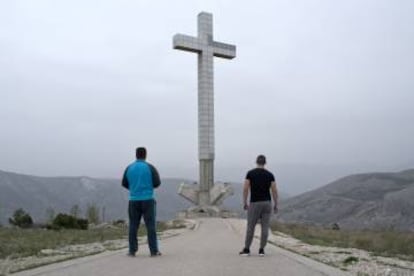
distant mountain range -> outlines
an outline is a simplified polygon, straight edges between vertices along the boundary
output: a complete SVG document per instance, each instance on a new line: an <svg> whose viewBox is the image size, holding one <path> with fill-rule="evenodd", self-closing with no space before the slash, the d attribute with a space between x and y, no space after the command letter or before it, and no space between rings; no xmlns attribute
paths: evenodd
<svg viewBox="0 0 414 276"><path fill-rule="evenodd" d="M322 187L295 197L289 198L282 193L281 197L280 212L275 218L283 222L292 222L314 224L329 226L334 223L338 223L342 228L353 228L362 229L366 228L377 229L393 228L404 230L414 230L414 169L395 173L370 173L347 176ZM75 204L79 205L81 214L85 214L88 204L95 204L101 210L101 217L108 221L127 218L127 210L128 192L121 187L120 180L112 179L100 179L85 177L40 177L0 171L0 222L4 225L16 209L23 208L31 214L35 221L42 222L46 220L47 214L47 209L53 209L55 213L64 212L68 213ZM192 206L177 194L178 187L182 182L193 183L189 180L168 178L162 180L162 186L156 191L158 220L165 220L174 218L177 212ZM224 208L245 214L241 208L242 184L233 184L236 193L225 201Z"/></svg>
<svg viewBox="0 0 414 276"><path fill-rule="evenodd" d="M101 214L101 218L108 221L118 219L127 219L127 213L128 191L121 187L121 180L111 179L99 179L87 177L42 177L19 174L4 171L0 171L0 223L5 224L16 209L21 208L29 212L36 222L45 222L48 215L46 209L53 209L56 214L60 212L69 213L71 209L75 204L79 206L81 211L81 215L84 215L88 205L94 205L99 208ZM162 180L162 184L160 188L156 190L157 206L157 219L161 220L165 220L174 218L178 211L184 210L192 205L177 194L178 187L182 182L190 183L194 182L189 180L168 178ZM224 202L224 208L235 211L242 211L241 206L241 202L242 188L241 184L232 184L235 190L235 194Z"/></svg>
<svg viewBox="0 0 414 276"><path fill-rule="evenodd" d="M372 173L353 175L342 178L318 189L288 199L281 202L280 212L276 219L284 222L307 223L324 225L328 226L334 223L338 223L342 228L363 229L388 229L409 230L414 231L414 169L393 173Z"/></svg>

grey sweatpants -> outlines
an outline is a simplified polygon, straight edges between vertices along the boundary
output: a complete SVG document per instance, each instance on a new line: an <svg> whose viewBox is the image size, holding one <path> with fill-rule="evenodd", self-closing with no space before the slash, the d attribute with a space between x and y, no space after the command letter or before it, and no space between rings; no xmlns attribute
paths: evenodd
<svg viewBox="0 0 414 276"><path fill-rule="evenodd" d="M268 237L269 227L270 217L271 219L272 206L270 201L261 201L259 202L254 202L250 203L247 216L247 227L245 243L245 248L249 249L251 245L254 235L256 225L259 219L261 223L261 233L260 248L264 248L266 245Z"/></svg>

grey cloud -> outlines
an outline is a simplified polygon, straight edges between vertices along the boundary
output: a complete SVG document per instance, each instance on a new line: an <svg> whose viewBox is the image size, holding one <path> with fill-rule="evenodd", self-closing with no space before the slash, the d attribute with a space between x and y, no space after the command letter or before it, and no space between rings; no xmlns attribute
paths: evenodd
<svg viewBox="0 0 414 276"><path fill-rule="evenodd" d="M414 165L414 151L410 137L414 136L413 87L414 56L413 1L259 1L254 3L235 1L79 1L61 2L45 1L3 1L0 5L0 169L44 175L86 175L118 178L125 164L133 158L133 147L147 144L153 162L159 164L164 175L197 178L197 108L196 55L172 50L172 36L176 33L196 35L196 15L201 9L214 13L214 40L237 45L237 57L231 61L215 59L215 90L217 178L239 181L258 152L267 154L272 169L278 170L286 186L294 192L319 185L331 178L355 171L403 169ZM317 176L305 185L302 179L312 177L312 168ZM295 176L295 170L302 171L303 178ZM323 174L327 166L335 173Z"/></svg>

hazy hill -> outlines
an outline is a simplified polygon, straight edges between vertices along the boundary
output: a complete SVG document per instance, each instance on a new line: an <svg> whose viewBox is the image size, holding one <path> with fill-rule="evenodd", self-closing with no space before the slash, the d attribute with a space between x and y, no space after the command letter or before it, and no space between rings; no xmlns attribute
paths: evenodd
<svg viewBox="0 0 414 276"><path fill-rule="evenodd" d="M317 189L289 199L282 201L278 219L285 222L315 223L316 224L329 225L336 222L342 227L349 228L357 228L361 229L366 228L391 228L409 230L414 230L414 169L395 173L372 173L353 175L342 178L327 185Z"/></svg>
<svg viewBox="0 0 414 276"><path fill-rule="evenodd" d="M45 221L47 216L46 210L49 208L55 209L55 213L62 212L68 213L75 204L79 205L81 210L81 215L85 214L88 204L95 204L101 211L101 217L104 210L106 220L110 220L127 218L127 191L121 187L120 180L110 179L98 179L87 177L42 177L19 174L8 172L0 171L0 222L4 224L17 208L22 208L29 212L37 222ZM192 206L186 201L177 194L179 184L183 182L191 183L193 181L186 181L182 179L174 179L168 178L162 180L162 185L160 189L156 190L156 195L158 203L158 219L162 220L174 218L177 212ZM233 184L235 191L235 195L226 200L224 204L225 208L237 211L241 211L241 184Z"/></svg>
<svg viewBox="0 0 414 276"><path fill-rule="evenodd" d="M94 204L100 208L102 217L104 210L106 220L121 219L127 217L127 190L121 187L120 180L106 179L97 179L86 177L41 177L17 174L13 173L0 171L0 221L4 224L16 208L23 208L27 211L34 217L35 221L43 221L46 217L46 209L53 208L56 213L61 212L69 212L73 205L78 204L81 209L81 214L84 214L89 204ZM184 180L174 179L162 179L162 189L157 190L157 196L159 204L158 213L159 220L173 217L177 210L187 208L188 204L178 196L176 192L178 185Z"/></svg>

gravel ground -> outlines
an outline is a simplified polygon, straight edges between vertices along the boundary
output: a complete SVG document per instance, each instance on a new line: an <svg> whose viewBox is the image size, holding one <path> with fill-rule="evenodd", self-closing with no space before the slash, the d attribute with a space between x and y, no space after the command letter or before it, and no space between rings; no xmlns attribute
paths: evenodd
<svg viewBox="0 0 414 276"><path fill-rule="evenodd" d="M154 258L149 257L149 251L146 245L139 249L135 258L127 257L124 250L113 251L59 263L49 265L17 273L16 276L62 276L95 275L115 276L130 275L183 276L209 276L213 275L222 276L280 275L287 276L305 275L310 276L337 276L348 275L348 273L298 254L293 253L276 246L270 245L266 248L266 256L262 257L258 256L258 239L254 240L252 247L252 255L248 257L239 256L238 252L242 246L244 238L237 226L232 225L230 220L213 218L197 219L197 225L190 231L164 240L160 243L162 256Z"/></svg>
<svg viewBox="0 0 414 276"><path fill-rule="evenodd" d="M414 262L405 261L400 259L375 256L366 251L357 249L347 248L327 247L311 245L302 242L285 234L278 232L274 232L269 237L269 242L277 246L329 265L336 267L353 275L382 275L414 276ZM24 258L0 260L0 275L6 275L13 272L67 260L105 252L114 252L128 247L127 240L113 240L100 243L95 243L80 245L66 246L55 250L49 249L44 249L38 255ZM186 223L186 228L180 229L168 230L162 233L160 239L176 236L195 228L199 222L187 220ZM232 219L227 220L233 230L243 237L246 225L246 220ZM345 263L346 259L355 258L357 261ZM256 230L256 237L259 237L260 225ZM140 244L145 243L145 238L140 238ZM217 224L214 228L218 228L221 224ZM281 256L275 255L275 258L282 258Z"/></svg>
<svg viewBox="0 0 414 276"><path fill-rule="evenodd" d="M277 232L273 232L269 237L269 242L280 247L313 259L339 268L352 274L360 276L364 275L387 276L414 276L414 262L406 261L400 259L376 256L373 255L369 252L363 250L351 248L326 247L322 246L310 245L303 242L283 233ZM239 221L235 220L234 223L238 223L241 228L245 229L246 221ZM345 263L345 260L349 259L352 257L357 258L357 261ZM260 237L260 225L256 229L256 237Z"/></svg>
<svg viewBox="0 0 414 276"><path fill-rule="evenodd" d="M53 263L60 262L76 258L97 254L108 251L113 251L123 249L128 247L128 243L126 239L122 239L120 240L110 240L99 243L93 243L67 246L56 249L43 249L38 255L21 258L11 259L0 259L0 276L15 272L37 267ZM186 228L166 230L160 233L159 238L162 239L178 235L194 227L195 222L190 220L185 221ZM146 237L139 237L139 243L141 244L146 243Z"/></svg>

